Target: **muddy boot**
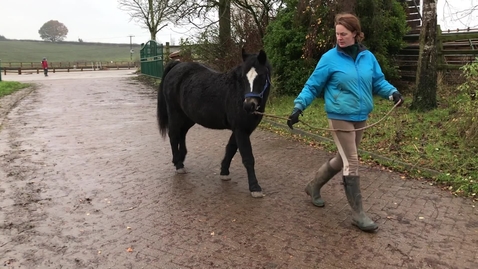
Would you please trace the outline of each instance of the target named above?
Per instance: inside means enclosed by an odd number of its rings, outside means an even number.
[[[322,208],[325,204],[324,200],[321,198],[320,191],[321,187],[323,186],[342,169],[337,170],[332,168],[330,165],[330,159],[320,167],[316,174],[315,178],[309,182],[305,188],[305,192],[310,196],[311,196],[311,200],[314,205]]]
[[[368,232],[373,232],[378,229],[377,224],[372,221],[365,213],[363,210],[362,202],[362,198],[360,188],[360,176],[344,176],[343,179],[345,191],[349,204],[352,208],[353,212],[352,224],[356,226],[363,231]]]

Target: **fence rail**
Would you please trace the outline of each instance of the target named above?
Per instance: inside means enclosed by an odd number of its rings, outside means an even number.
[[[443,31],[438,27],[437,39],[438,69],[451,74],[448,77],[454,81],[458,81],[459,77],[457,74],[457,70],[465,64],[473,62],[478,56],[478,29],[465,29],[449,30]],[[407,45],[396,57],[397,63],[401,72],[402,79],[411,81],[415,80],[419,57],[419,42],[420,34],[412,33],[405,36],[404,39]]]
[[[49,70],[53,72],[65,72],[88,71],[104,70],[115,69],[127,69],[136,68],[139,66],[139,62],[121,61],[115,62],[111,61],[95,62],[77,61],[79,62],[49,62]],[[20,75],[23,73],[39,73],[43,70],[41,62],[2,62],[0,65],[0,72],[7,76],[7,73],[15,73]]]

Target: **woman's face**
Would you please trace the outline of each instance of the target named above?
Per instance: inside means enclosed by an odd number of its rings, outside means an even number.
[[[356,33],[353,33],[342,25],[336,25],[336,33],[337,43],[341,48],[346,47],[354,44],[355,43],[355,39]]]

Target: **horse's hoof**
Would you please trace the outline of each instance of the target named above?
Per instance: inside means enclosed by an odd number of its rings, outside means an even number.
[[[232,177],[229,175],[220,175],[220,179],[223,181],[230,181]]]
[[[265,196],[262,191],[254,191],[256,192],[251,192],[251,196],[254,198],[261,198]]]
[[[186,174],[187,172],[184,168],[180,168],[176,170],[176,174]]]

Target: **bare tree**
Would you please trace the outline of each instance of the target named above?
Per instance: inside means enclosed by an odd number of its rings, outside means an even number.
[[[231,15],[231,0],[187,0],[179,7],[179,11],[176,13],[175,20],[176,24],[186,24],[193,25],[199,29],[204,29],[212,27],[216,27],[219,23],[219,35],[222,43],[226,42],[227,39],[230,39],[231,27],[230,17]]]
[[[230,66],[236,59],[240,59],[240,55],[235,54],[237,46],[246,47],[252,50],[262,46],[262,38],[265,34],[265,29],[272,16],[282,4],[284,0],[187,0],[186,3],[179,7],[175,21],[179,25],[184,24],[193,25],[198,29],[204,30],[198,38],[205,46],[196,49],[203,59],[213,59],[208,63],[221,68]]]
[[[144,28],[148,29],[151,36],[151,40],[156,40],[156,34],[164,28],[168,26],[167,22],[174,19],[179,9],[188,0],[118,0],[119,6],[120,9],[128,12],[132,20],[140,24]]]
[[[199,30],[220,24],[219,28],[223,25],[229,29],[230,19],[238,10],[242,10],[252,18],[259,32],[261,37],[263,37],[265,33],[265,29],[269,23],[270,19],[274,17],[278,9],[284,5],[284,0],[190,0],[181,7],[176,18],[176,23],[183,23],[195,25]],[[224,21],[221,23],[221,19]]]
[[[261,37],[264,37],[266,28],[269,23],[271,18],[274,17],[278,9],[284,5],[284,0],[234,0],[233,4],[250,15],[254,22]]]
[[[458,22],[465,27],[478,27],[478,24],[476,18],[478,15],[478,1],[474,0],[470,0],[466,1],[462,0],[460,2],[461,9],[456,5],[458,1],[454,0],[455,1],[445,0],[443,6],[443,20],[445,21]],[[463,8],[466,4],[467,8]]]
[[[419,57],[416,80],[416,87],[414,91],[412,104],[410,108],[422,111],[427,111],[436,108],[437,104],[437,49],[436,45],[437,37],[437,17],[436,0],[423,0],[423,22],[420,35],[420,48]]]
[[[174,17],[175,24],[183,25],[185,24],[192,25],[199,29],[204,29],[209,27],[218,23],[218,16],[216,16],[217,9],[219,5],[219,0],[185,0],[183,4],[179,7],[178,11]]]

